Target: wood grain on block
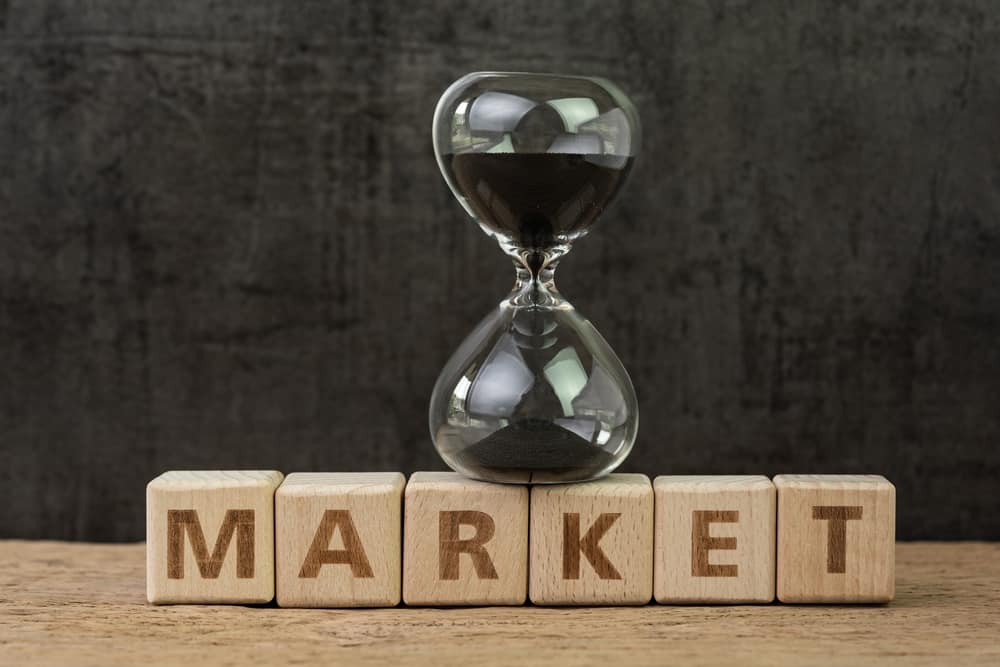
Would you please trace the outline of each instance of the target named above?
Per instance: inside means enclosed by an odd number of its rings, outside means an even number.
[[[453,472],[417,472],[412,475],[405,489],[404,516],[403,600],[410,605],[519,605],[525,602],[527,582],[528,510],[528,491],[526,487],[473,481]]]
[[[889,602],[894,596],[895,544],[895,487],[884,477],[876,475],[779,475],[774,478],[778,496],[777,595],[782,602],[799,603],[845,602],[850,603]]]
[[[654,572],[654,597],[660,603],[765,603],[773,601],[775,593],[775,556],[776,500],[775,486],[766,476],[659,476],[653,482],[655,499]]]
[[[401,507],[405,478],[401,473],[294,473],[287,476],[275,495],[276,573],[276,597],[279,605],[285,607],[351,607],[394,606],[399,603],[401,591]]]
[[[538,605],[645,604],[649,602],[652,590],[653,493],[648,476],[635,474],[613,474],[599,480],[575,484],[531,487],[530,577],[529,596]]]
[[[152,480],[147,486],[147,599],[153,603],[268,603],[274,597],[274,492],[283,479],[278,471],[169,471]]]

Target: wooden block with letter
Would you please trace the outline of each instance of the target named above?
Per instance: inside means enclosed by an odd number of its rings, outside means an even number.
[[[782,603],[867,603],[888,602],[894,598],[895,543],[895,488],[887,479],[877,475],[780,475],[773,478],[778,494],[777,594]]]
[[[528,513],[528,491],[526,487],[473,481],[453,472],[417,472],[412,475],[405,491],[404,516],[403,600],[410,605],[519,605],[525,602],[527,577]]]
[[[768,603],[773,601],[775,593],[775,550],[776,498],[775,487],[766,476],[660,476],[655,479],[654,596],[659,603]]]
[[[147,599],[153,603],[266,603],[274,597],[274,559],[273,506],[274,492],[281,482],[282,474],[276,471],[169,471],[152,480],[147,486]]]
[[[647,604],[652,593],[653,493],[648,476],[635,474],[613,474],[602,479],[584,483],[531,487],[530,579],[529,594],[533,603],[541,605],[580,605]]]
[[[401,580],[401,505],[405,478],[401,473],[294,473],[287,476],[275,495],[276,571],[276,594],[278,605],[285,607],[350,607],[395,606],[400,602]]]

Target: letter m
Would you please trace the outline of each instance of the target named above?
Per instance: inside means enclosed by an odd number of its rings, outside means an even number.
[[[167,533],[168,579],[184,579],[184,535],[188,537],[202,578],[217,579],[235,533],[237,542],[236,578],[247,579],[254,577],[255,513],[252,509],[227,510],[212,552],[209,556],[204,534],[196,510],[168,510]]]

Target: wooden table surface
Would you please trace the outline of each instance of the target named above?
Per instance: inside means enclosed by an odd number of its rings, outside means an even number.
[[[427,663],[437,666],[521,663],[626,665],[812,664],[1000,664],[1000,543],[902,543],[897,546],[897,600],[888,606],[752,606],[601,608],[544,608],[538,607],[445,609],[311,610],[229,606],[148,606],[144,600],[144,545],[103,545],[44,542],[0,541],[0,665],[161,665],[336,664]]]

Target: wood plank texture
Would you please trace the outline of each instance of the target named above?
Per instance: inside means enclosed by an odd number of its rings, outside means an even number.
[[[898,543],[897,598],[891,605],[842,607],[774,605],[733,607],[692,607],[540,608],[317,610],[218,606],[154,606],[144,603],[144,545],[103,545],[50,542],[0,541],[0,665],[134,665],[154,659],[158,665],[333,664],[369,665],[391,663],[487,666],[529,661],[548,664],[709,665],[853,665],[877,661],[890,665],[997,665],[1000,659],[1000,543]]]

